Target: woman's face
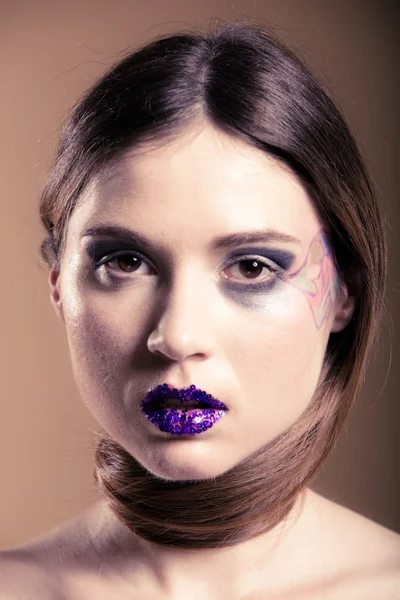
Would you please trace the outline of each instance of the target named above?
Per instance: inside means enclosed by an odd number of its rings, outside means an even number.
[[[65,323],[75,379],[84,401],[102,427],[148,470],[161,478],[176,480],[203,479],[220,475],[268,443],[293,424],[307,407],[316,389],[330,332],[344,327],[347,318],[328,246],[322,233],[322,225],[306,193],[294,175],[260,151],[207,125],[198,130],[187,130],[175,140],[128,154],[99,175],[81,198],[70,219],[59,274],[53,269],[50,275],[53,305]],[[180,436],[160,431],[141,410],[141,403],[150,389],[165,383],[180,389],[194,384],[224,403],[229,409],[221,420],[202,434]]]

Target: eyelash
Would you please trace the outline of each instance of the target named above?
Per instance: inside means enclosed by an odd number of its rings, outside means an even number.
[[[241,255],[229,260],[224,269],[228,269],[228,268],[233,266],[238,265],[243,262],[251,262],[251,261],[259,263],[263,268],[268,270],[272,274],[276,275],[280,272],[279,268],[266,261],[267,259],[253,255]],[[260,285],[260,282],[254,279],[255,283],[249,285]],[[247,281],[251,281],[253,279],[249,278]],[[244,282],[246,279],[244,277]]]
[[[139,259],[142,262],[151,267],[155,269],[154,265],[144,256],[138,252],[128,251],[119,251],[115,252],[108,252],[105,254],[94,257],[94,269],[97,270],[104,266],[105,267],[109,267],[111,262],[115,261],[119,258],[127,256],[132,256]],[[127,271],[126,274],[130,274]],[[121,270],[122,274],[124,272]]]
[[[109,268],[111,263],[121,257],[128,256],[134,256],[147,265],[155,269],[154,265],[143,255],[135,251],[119,251],[121,252],[108,253],[104,255],[95,257],[94,259],[94,269],[97,270],[104,266]],[[224,267],[223,271],[242,262],[253,261],[259,263],[263,268],[268,270],[273,275],[278,276],[282,273],[283,268],[269,262],[265,258],[254,255],[239,255],[230,259]],[[259,282],[256,277],[253,284],[249,283],[252,287],[256,287],[257,285],[261,285],[265,282]],[[246,285],[244,283],[237,285]],[[244,282],[246,282],[246,278],[244,278]],[[251,277],[247,281],[251,281]],[[136,271],[132,271],[134,274]],[[230,278],[226,278],[227,281]]]

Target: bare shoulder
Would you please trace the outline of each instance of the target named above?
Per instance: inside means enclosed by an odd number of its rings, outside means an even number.
[[[310,491],[309,502],[313,509],[315,527],[320,529],[319,552],[325,556],[330,565],[325,565],[330,578],[333,598],[359,598],[375,600],[400,600],[400,535],[354,511],[329,500],[320,495]]]
[[[80,556],[90,556],[87,546],[88,533],[91,520],[96,510],[92,508],[73,519],[53,529],[44,535],[24,545],[0,552],[0,600],[67,600],[70,594],[66,592],[68,579],[73,576],[78,566],[84,570],[84,561],[79,560]]]
[[[61,591],[56,578],[27,554],[11,552],[0,552],[0,600],[66,600]]]
[[[337,549],[348,556],[355,554],[359,555],[361,560],[375,560],[379,558],[400,565],[400,535],[378,523],[346,507],[329,500],[313,491],[309,490],[310,503],[313,507],[316,520],[324,524],[324,528],[334,542]]]

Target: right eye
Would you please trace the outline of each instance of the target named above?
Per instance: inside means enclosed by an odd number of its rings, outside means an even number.
[[[96,262],[95,268],[96,270],[103,267],[108,271],[114,271],[126,273],[132,273],[137,272],[144,275],[152,275],[156,273],[156,271],[152,265],[147,262],[143,257],[136,253],[123,251],[123,252],[108,254]]]

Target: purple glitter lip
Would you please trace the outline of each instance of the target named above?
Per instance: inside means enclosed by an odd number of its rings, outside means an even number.
[[[148,393],[142,402],[141,407],[149,420],[151,422],[162,431],[176,435],[193,435],[202,433],[210,428],[225,415],[228,410],[227,406],[217,400],[211,395],[193,385],[187,388],[179,389],[173,388],[166,384],[159,385]],[[183,408],[176,408],[172,407],[168,408],[161,406],[168,401],[179,401]],[[201,405],[192,409],[185,407],[185,402],[190,402],[191,400]]]

